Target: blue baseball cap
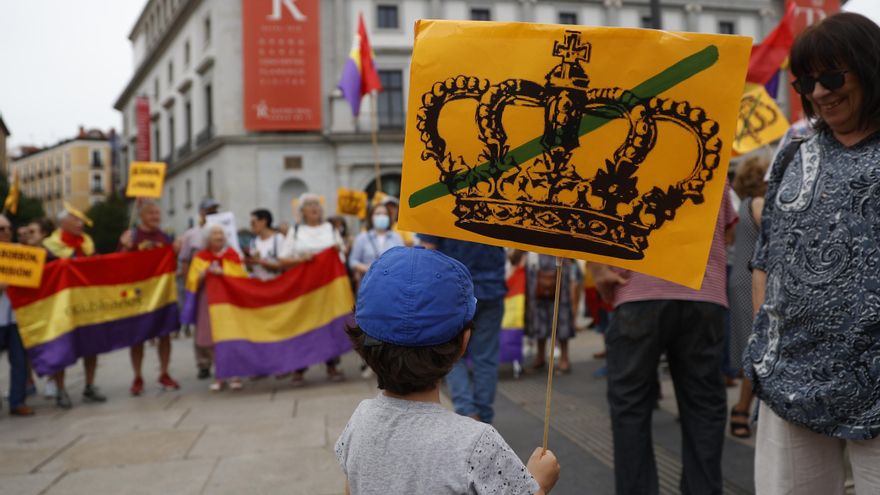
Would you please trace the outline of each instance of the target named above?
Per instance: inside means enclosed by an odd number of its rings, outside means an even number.
[[[462,263],[439,252],[422,248],[394,247],[387,251],[373,263],[361,282],[356,303],[355,320],[362,331],[369,337],[377,341],[407,347],[419,347],[443,344],[455,338],[474,317],[476,306],[471,275]],[[367,345],[376,344],[368,339]]]

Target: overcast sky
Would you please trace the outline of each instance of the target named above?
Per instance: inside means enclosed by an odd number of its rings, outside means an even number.
[[[111,107],[133,72],[130,45],[127,36],[146,0],[0,0],[0,113],[11,133],[10,147],[25,144],[47,145],[75,135],[80,124],[106,130],[112,127],[120,128],[120,114]]]
[[[120,116],[111,106],[133,73],[130,45],[127,36],[146,0],[0,0],[0,113],[11,132],[10,146],[25,144],[48,145],[75,134],[79,125],[104,129],[120,126]],[[864,13],[880,22],[880,0],[850,0],[846,8]]]

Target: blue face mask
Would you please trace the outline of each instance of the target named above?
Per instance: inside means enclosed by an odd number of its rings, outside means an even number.
[[[388,215],[378,214],[372,217],[373,227],[379,230],[387,230],[390,226],[390,218]]]

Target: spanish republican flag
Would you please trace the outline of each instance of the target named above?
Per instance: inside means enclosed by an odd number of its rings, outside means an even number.
[[[184,299],[181,320],[182,324],[196,324],[198,315],[199,295],[199,277],[204,272],[214,263],[221,267],[223,276],[247,278],[248,273],[242,264],[237,252],[233,249],[227,248],[222,254],[216,255],[206,249],[199,252],[193,257],[185,283]]]
[[[36,289],[9,288],[9,295],[16,314],[23,343],[38,374],[47,375],[63,370],[81,357],[94,355],[128,347],[154,337],[165,335],[177,329],[179,324],[175,279],[176,259],[172,249],[168,247],[146,251],[57,260],[46,265],[40,287]]]
[[[354,116],[358,116],[360,112],[360,106],[363,96],[375,92],[379,92],[383,90],[378,73],[375,67],[373,51],[370,45],[362,13],[358,21],[358,30],[355,35],[349,57],[345,64],[338,86],[344,97],[350,104]]]
[[[214,345],[216,376],[220,378],[286,373],[320,363],[341,355],[350,350],[352,346],[345,332],[345,326],[352,321],[351,314],[354,302],[348,275],[336,251],[331,249],[316,255],[312,261],[298,266],[271,281],[226,277],[208,277],[206,284]]]
[[[525,324],[525,308],[526,304],[525,297],[526,275],[525,267],[519,265],[507,279],[508,292],[504,301],[504,312],[502,324],[502,331],[500,337],[500,362],[521,362],[523,358],[523,350],[522,346]]]

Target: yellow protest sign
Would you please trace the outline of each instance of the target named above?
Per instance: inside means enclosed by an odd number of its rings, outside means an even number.
[[[385,201],[389,196],[385,193],[381,191],[378,191],[374,193],[372,201],[372,206],[374,207],[378,205],[383,204]]]
[[[130,197],[157,198],[161,196],[166,170],[166,164],[159,162],[131,162],[129,170],[129,176],[126,195]]]
[[[613,264],[697,288],[701,284],[721,200],[751,44],[747,37],[665,32],[636,29],[454,21],[419,21],[416,27],[405,138],[400,229]]]
[[[0,243],[0,283],[19,287],[36,288],[40,286],[46,255],[46,250],[41,248],[9,243]]]
[[[741,100],[737,125],[736,135],[733,144],[733,149],[736,154],[744,154],[780,139],[784,136],[790,125],[784,114],[763,86],[749,84]]]
[[[345,188],[340,188],[337,192],[337,213],[342,214],[353,215],[362,219],[367,217],[367,208],[368,198],[366,192],[352,190]]]

